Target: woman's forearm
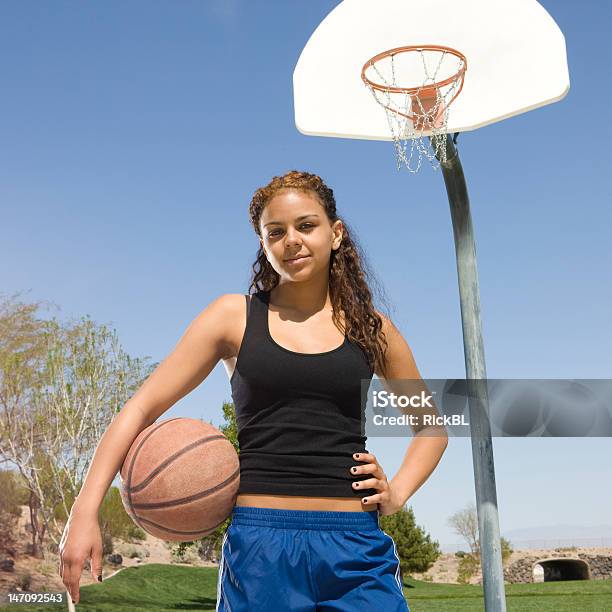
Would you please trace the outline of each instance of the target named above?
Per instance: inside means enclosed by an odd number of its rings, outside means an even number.
[[[149,425],[142,410],[133,399],[128,401],[120,412],[116,415],[108,428],[102,436],[95,451],[84,482],[72,508],[72,513],[89,513],[97,516],[98,511],[104,497],[121,466],[133,442],[140,432]]]
[[[448,437],[442,434],[425,437],[423,430],[420,435],[415,435],[408,448],[402,464],[394,477],[389,481],[392,488],[398,491],[404,503],[413,495],[428,478],[438,464],[448,444]]]

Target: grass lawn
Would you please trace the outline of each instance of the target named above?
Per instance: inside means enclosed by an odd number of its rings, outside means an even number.
[[[505,588],[507,608],[508,612],[612,612],[612,578],[607,580],[551,582],[532,584],[506,584]],[[465,611],[473,612],[484,611],[483,591],[481,586],[446,584],[435,584],[418,581],[409,578],[404,581],[404,590],[411,612],[444,612]]]
[[[75,609],[85,612],[105,612],[125,610],[173,611],[180,610],[215,610],[217,572],[216,568],[192,568],[181,566],[154,564],[148,564],[125,569],[101,584],[82,587],[80,602]],[[507,608],[509,612],[612,612],[612,579],[592,581],[575,581],[506,585]],[[404,590],[411,612],[427,612],[484,611],[482,588],[477,586],[433,584],[407,578],[404,584]],[[63,608],[57,605],[45,606],[2,605],[0,612],[49,612]]]

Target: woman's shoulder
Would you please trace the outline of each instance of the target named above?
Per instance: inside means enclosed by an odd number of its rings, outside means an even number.
[[[386,334],[395,332],[399,332],[399,331],[390,318],[390,317],[379,311],[375,309],[375,313],[381,318],[382,322],[382,331]]]
[[[385,352],[385,359],[389,378],[395,378],[416,379],[420,377],[411,348],[404,336],[401,332],[389,317],[378,311],[376,311],[383,321],[382,330],[385,334],[385,338],[387,342],[387,348]]]
[[[237,293],[222,294],[213,300],[205,310],[211,310],[215,313],[214,324],[220,342],[224,348],[223,360],[235,356],[237,352],[236,348],[240,343],[246,324],[247,317],[246,314],[246,295]]]
[[[384,334],[387,344],[388,352],[393,353],[397,351],[398,345],[403,352],[408,345],[404,336],[389,316],[377,310],[374,311],[379,315],[382,321],[382,331]]]
[[[246,294],[232,293],[225,293],[227,294],[222,294],[214,300],[214,303],[223,311],[226,316],[231,317],[238,316],[246,311]]]

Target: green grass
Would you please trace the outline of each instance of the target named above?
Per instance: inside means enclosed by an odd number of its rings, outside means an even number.
[[[81,600],[77,607],[78,612],[143,611],[215,610],[217,572],[216,568],[194,568],[172,565],[148,564],[128,568],[100,584],[80,587]],[[607,580],[554,582],[535,584],[516,584],[506,585],[507,612],[612,612],[612,579]],[[404,584],[404,590],[411,612],[473,612],[484,611],[482,588],[478,586],[428,583],[407,578]],[[62,606],[0,606],[0,612],[57,612]]]
[[[612,612],[612,578],[607,580],[550,582],[534,584],[505,584],[507,608],[508,612]],[[411,612],[445,612],[466,611],[473,612],[484,611],[484,599],[482,586],[447,584],[435,584],[409,579],[404,580],[404,590]]]
[[[217,568],[193,568],[168,564],[147,564],[127,568],[99,584],[80,587],[80,600],[76,607],[79,612],[106,612],[123,610],[138,611],[214,610],[216,603],[216,590]],[[2,612],[56,612],[63,607],[56,605],[36,606],[23,606],[0,606]]]

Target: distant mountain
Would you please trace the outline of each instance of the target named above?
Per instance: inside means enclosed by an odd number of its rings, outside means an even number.
[[[570,524],[559,524],[557,525],[551,525],[535,527],[522,528],[504,531],[501,535],[510,540],[548,539],[587,538],[612,538],[612,524],[589,526]]]
[[[572,524],[559,524],[542,526],[521,528],[503,531],[501,535],[510,541],[514,549],[551,548],[565,546],[592,547],[606,546],[604,547],[612,547],[612,524],[594,525],[588,526]],[[440,542],[442,552],[455,552],[459,550],[469,551],[467,544],[458,539],[454,542]]]

